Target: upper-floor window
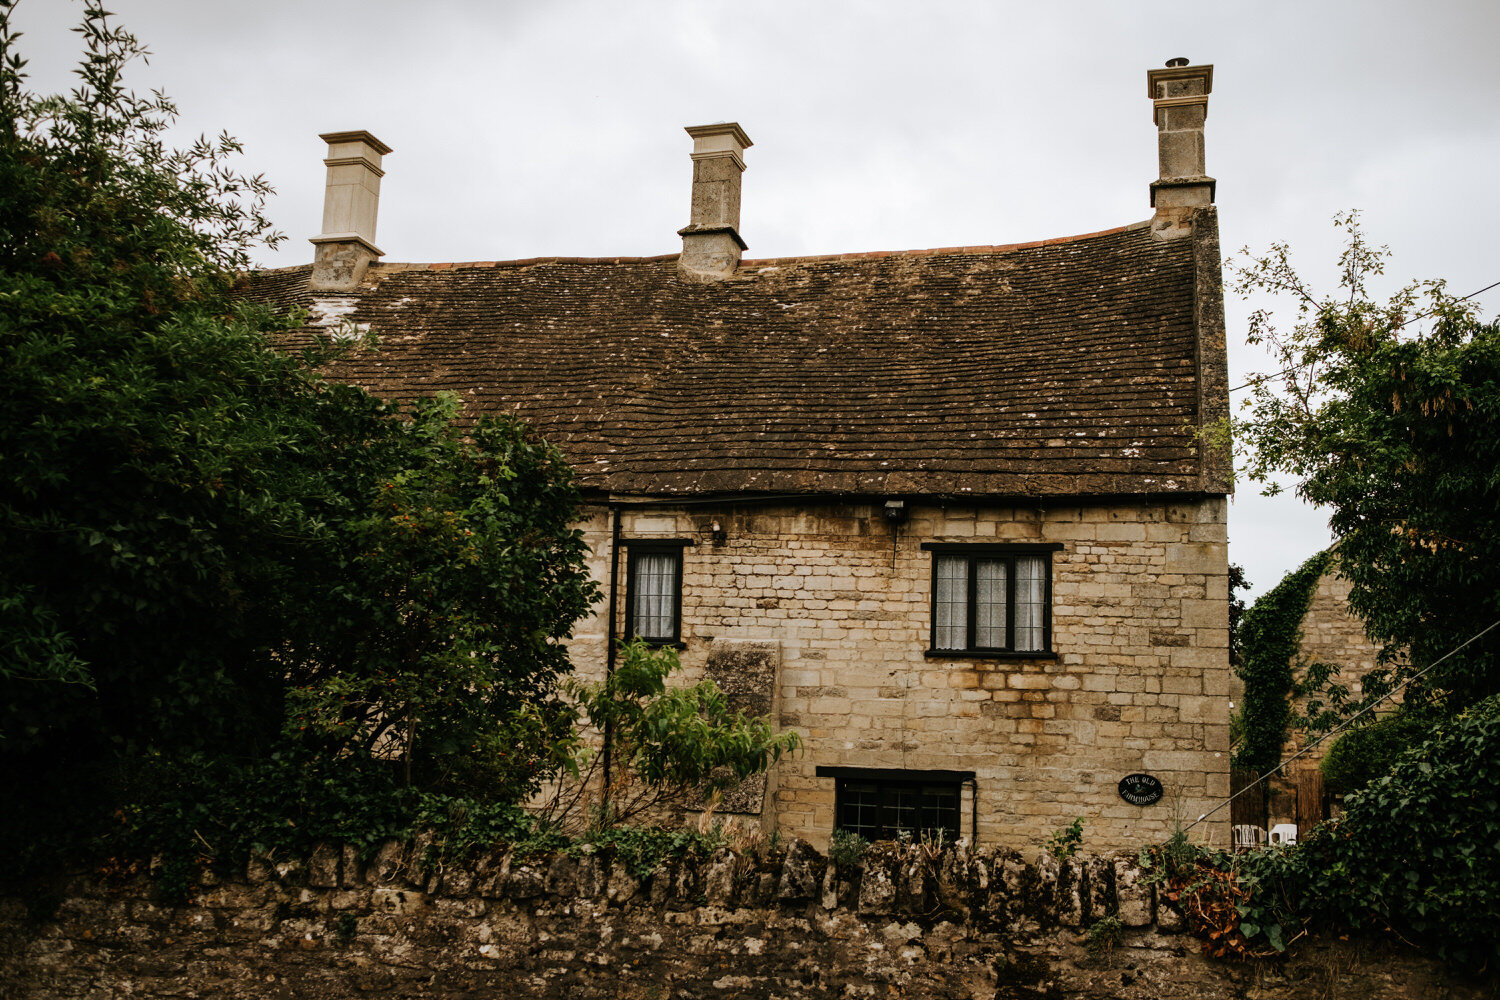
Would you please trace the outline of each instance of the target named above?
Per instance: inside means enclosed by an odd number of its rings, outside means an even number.
[[[1051,557],[1062,545],[1012,545],[931,543],[924,545],[933,555],[930,654],[1019,655],[1051,655]]]
[[[679,643],[681,633],[682,549],[692,541],[651,539],[623,541],[628,548],[626,595],[626,640],[639,638],[654,643]]]

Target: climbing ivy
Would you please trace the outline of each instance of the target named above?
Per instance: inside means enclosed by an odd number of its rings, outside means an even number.
[[[1318,580],[1329,564],[1330,553],[1325,551],[1313,556],[1247,609],[1239,625],[1240,664],[1237,671],[1245,686],[1240,729],[1244,735],[1234,762],[1239,766],[1265,771],[1279,762],[1291,715],[1290,699],[1294,684],[1293,663],[1301,640],[1301,625]]]

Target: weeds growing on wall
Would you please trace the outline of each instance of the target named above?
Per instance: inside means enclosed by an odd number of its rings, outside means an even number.
[[[1319,578],[1329,565],[1330,553],[1324,552],[1313,556],[1245,611],[1239,627],[1240,664],[1238,672],[1246,687],[1238,727],[1243,736],[1234,763],[1263,773],[1279,763],[1291,718],[1290,698],[1294,687],[1293,662],[1299,650],[1302,623]]]
[[[623,864],[635,878],[644,880],[669,860],[686,858],[705,859],[730,842],[723,824],[717,824],[706,832],[686,828],[664,829],[645,827],[617,826],[574,842],[568,847],[569,853],[578,853],[585,849],[606,851]]]
[[[1056,830],[1050,835],[1045,846],[1049,853],[1058,860],[1063,860],[1076,854],[1082,843],[1084,821],[1083,817],[1076,817],[1072,823]]]
[[[1116,917],[1104,917],[1091,925],[1085,935],[1085,948],[1091,958],[1107,962],[1112,958],[1114,950],[1122,941],[1122,926]]]
[[[829,854],[830,860],[842,871],[850,871],[859,864],[869,849],[871,842],[861,835],[839,829],[832,835]]]

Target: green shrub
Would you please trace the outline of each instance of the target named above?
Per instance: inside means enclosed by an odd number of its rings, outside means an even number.
[[[631,874],[638,879],[645,879],[670,859],[689,857],[702,860],[727,843],[723,828],[718,825],[705,834],[693,829],[666,829],[620,825],[609,828],[575,844],[572,849],[576,852],[588,846],[609,851],[630,870]]]
[[[1435,727],[1428,739],[1402,754],[1391,771],[1348,798],[1343,818],[1320,826],[1291,851],[1254,852],[1244,856],[1242,878],[1251,884],[1257,931],[1268,934],[1271,928],[1288,937],[1310,923],[1352,930],[1390,930],[1453,964],[1470,970],[1500,964],[1500,817],[1500,701],[1500,694]]]
[[[1348,732],[1332,743],[1319,766],[1328,790],[1337,794],[1347,794],[1361,789],[1375,779],[1389,773],[1402,753],[1421,741],[1429,730],[1428,726],[1405,714],[1396,714]]]
[[[847,870],[858,866],[870,846],[870,842],[860,834],[839,830],[832,835],[830,846],[829,857],[840,870]]]
[[[199,862],[241,865],[251,849],[281,855],[305,855],[321,842],[349,843],[368,857],[386,839],[409,839],[422,830],[433,834],[427,863],[461,861],[478,851],[535,837],[533,817],[509,802],[440,794],[405,786],[394,762],[378,767],[352,760],[330,761],[313,757],[234,761],[206,754],[175,758],[157,757],[121,783],[117,826],[104,846],[127,856],[161,855],[157,892],[177,902],[188,895]]]

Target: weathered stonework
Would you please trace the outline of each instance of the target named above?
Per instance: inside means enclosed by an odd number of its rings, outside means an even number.
[[[1348,600],[1351,584],[1331,569],[1320,577],[1301,625],[1302,635],[1297,659],[1300,664],[1329,663],[1338,665],[1339,672],[1332,680],[1349,688],[1350,698],[1356,700],[1362,696],[1362,677],[1375,667],[1380,650],[1366,635],[1363,621],[1350,611]],[[1308,756],[1314,760],[1320,759],[1328,744],[1323,744]]]
[[[1494,985],[1450,980],[1437,965],[1378,943],[1307,942],[1286,962],[1234,966],[1205,959],[1174,909],[1164,903],[1126,859],[1053,859],[955,849],[935,857],[916,847],[877,846],[859,867],[839,871],[803,843],[794,842],[783,857],[757,858],[722,852],[702,862],[669,862],[643,884],[606,859],[487,857],[437,880],[390,862],[415,855],[405,845],[387,844],[365,865],[350,851],[322,848],[305,864],[257,862],[239,875],[205,873],[184,905],[159,905],[145,881],[108,882],[79,878],[61,886],[51,913],[30,913],[19,897],[0,895],[0,996],[8,1000],[102,1000],[125,996],[275,998],[537,997],[573,1000],[832,997],[983,998],[1017,997],[1217,1000],[1319,998],[1479,1000]],[[1069,870],[1122,873],[1121,899],[1108,884],[1078,912],[1061,880]],[[1125,929],[1108,954],[1088,954],[1086,927],[1116,912]]]
[[[1311,664],[1334,664],[1339,668],[1329,682],[1347,687],[1350,699],[1357,702],[1363,695],[1362,678],[1375,667],[1381,649],[1366,637],[1363,621],[1349,609],[1348,600],[1351,584],[1337,573],[1336,564],[1332,566],[1319,578],[1300,626],[1301,637],[1293,668],[1300,682]],[[1265,819],[1267,827],[1291,823],[1304,832],[1340,808],[1337,802],[1325,795],[1318,767],[1337,737],[1332,737],[1308,748],[1304,731],[1292,730],[1283,748],[1282,759],[1292,761],[1284,771],[1267,783]],[[1305,713],[1310,695],[1293,700],[1293,714]]]
[[[704,675],[724,691],[731,708],[751,716],[777,718],[780,713],[778,673],[780,661],[780,645],[777,641],[718,638],[712,641],[707,654]],[[757,816],[763,820],[763,826],[775,829],[774,790],[769,773],[751,777],[725,792],[718,807],[719,813]],[[768,792],[772,799],[767,803]]]
[[[600,678],[611,638],[628,634],[626,580],[607,580],[614,511],[628,538],[697,542],[683,550],[680,635],[687,681],[708,677],[800,734],[805,752],[726,796],[718,808],[824,845],[834,829],[838,783],[866,810],[862,831],[940,827],[985,845],[1029,846],[1083,816],[1088,847],[1120,848],[1160,837],[1228,796],[1226,497],[1233,491],[1227,444],[1228,384],[1214,182],[1204,174],[1204,130],[1213,69],[1176,60],[1148,74],[1162,176],[1151,188],[1155,219],[1084,235],[1018,244],[745,260],[739,230],[746,132],[730,121],[692,127],[693,194],[680,256],[368,265],[333,260],[349,295],[313,295],[305,268],[254,275],[248,297],[285,309],[317,304],[316,321],[282,341],[290,348],[331,330],[378,335],[378,349],[348,351],[326,373],[396,401],[451,391],[464,421],[515,415],[563,453],[592,509],[585,522],[596,579],[607,583],[619,618],[582,622],[570,641],[570,659],[586,677]],[[931,651],[933,554],[921,546],[972,542],[1051,546],[1051,648],[1008,657]],[[365,133],[330,133],[330,189],[322,241],[362,233],[372,242],[382,145]],[[981,613],[1015,618],[1020,558],[1032,574],[1038,554],[963,560],[966,584],[1007,565],[1006,590],[950,600],[977,648]],[[1115,794],[1119,778],[1140,770],[1162,779],[1167,798],[1141,808]],[[679,638],[660,588],[642,625],[659,641]],[[734,651],[746,642],[777,651],[753,667]],[[1196,833],[1225,844],[1227,819],[1196,827]]]
[[[913,505],[910,520],[895,532],[876,505],[784,503],[717,507],[628,509],[621,515],[624,539],[685,538],[682,604],[682,656],[687,680],[722,674],[713,664],[729,643],[776,642],[780,659],[775,690],[781,724],[800,733],[805,751],[778,765],[770,804],[781,831],[825,847],[834,826],[834,782],[814,774],[819,765],[975,771],[979,797],[977,843],[1023,848],[1083,815],[1088,848],[1121,849],[1170,834],[1177,819],[1197,817],[1228,794],[1227,553],[1222,499],[1109,506],[990,507]],[[1053,561],[1053,659],[986,659],[929,654],[932,556],[923,542],[1059,542]],[[607,624],[601,614],[580,623],[569,649],[580,672],[598,677],[603,671]],[[1158,775],[1168,790],[1162,802],[1145,808],[1126,803],[1117,793],[1118,778],[1138,770]],[[584,525],[596,578],[608,586],[610,514],[599,509]],[[1215,843],[1226,844],[1227,821],[1198,827]],[[963,833],[971,835],[971,803],[965,799]],[[715,520],[725,529],[721,545],[710,538]]]

